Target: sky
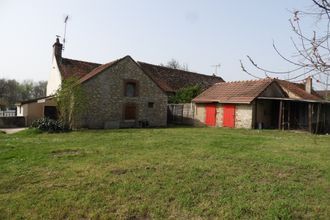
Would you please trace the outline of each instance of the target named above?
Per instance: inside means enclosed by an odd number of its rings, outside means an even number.
[[[52,47],[57,35],[63,36],[65,15],[69,15],[65,49],[62,57],[100,63],[105,63],[129,55],[135,60],[155,64],[166,63],[173,58],[188,66],[189,70],[209,75],[215,72],[213,65],[222,64],[217,74],[227,81],[254,79],[242,71],[239,60],[243,60],[249,70],[259,76],[264,76],[250,65],[245,55],[250,55],[259,65],[272,70],[287,70],[291,67],[277,55],[272,47],[273,40],[284,55],[292,56],[294,51],[290,38],[293,34],[288,20],[292,17],[292,10],[309,8],[312,4],[312,0],[238,0],[234,1],[226,0],[122,0],[87,1],[59,0],[54,1],[40,0],[19,1],[15,0],[0,0],[0,78],[6,78],[20,80],[31,79],[36,81],[47,80],[50,74],[52,55]],[[305,30],[312,31],[314,26],[306,26]]]

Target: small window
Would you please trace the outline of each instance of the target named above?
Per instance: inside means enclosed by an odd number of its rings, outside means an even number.
[[[138,96],[138,93],[137,82],[133,81],[126,81],[125,84],[125,94],[123,94],[127,97],[134,97]]]
[[[148,108],[153,108],[154,106],[154,102],[148,102]]]
[[[124,120],[136,120],[136,105],[134,104],[126,104],[124,107]]]

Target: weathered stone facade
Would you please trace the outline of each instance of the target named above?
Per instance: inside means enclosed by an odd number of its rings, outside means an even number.
[[[238,104],[237,106],[236,104],[235,115],[235,128],[252,128],[253,110],[253,105],[251,104]]]
[[[148,126],[157,127],[166,126],[167,120],[167,96],[141,69],[136,62],[129,57],[125,57],[115,65],[111,66],[100,73],[81,84],[83,89],[87,96],[88,101],[88,105],[85,112],[81,117],[77,119],[77,127],[96,128],[108,128],[131,127],[135,127],[142,126],[141,122],[147,123]],[[135,97],[125,97],[125,82],[134,80],[137,84],[138,95]],[[126,104],[134,104],[136,107],[136,120],[124,120],[124,109]]]

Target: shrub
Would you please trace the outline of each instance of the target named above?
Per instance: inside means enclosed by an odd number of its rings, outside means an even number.
[[[202,89],[200,85],[192,85],[194,86],[189,86],[181,89],[174,95],[169,97],[169,103],[190,103],[193,98],[194,98],[202,92]]]
[[[42,131],[51,133],[56,132],[62,132],[69,131],[69,129],[63,122],[55,120],[48,118],[43,118],[33,121],[31,126],[32,128],[36,128]]]

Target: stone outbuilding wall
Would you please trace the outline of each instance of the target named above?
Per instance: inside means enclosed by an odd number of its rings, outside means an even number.
[[[144,73],[136,62],[129,57],[125,57],[116,64],[109,67],[81,84],[88,101],[88,105],[84,113],[76,122],[77,127],[96,128],[109,128],[132,127],[146,126],[155,127],[159,127],[166,126],[167,122],[167,96],[154,82],[151,78]],[[133,97],[128,97],[125,94],[125,83],[129,82],[132,81],[136,83],[137,95]],[[124,116],[126,105],[134,105],[136,108],[136,120],[125,120]]]
[[[251,104],[235,104],[235,128],[248,128],[248,129],[252,128],[253,120],[253,105]],[[194,117],[195,125],[197,126],[201,126],[205,125],[205,119],[206,115],[205,104],[201,103],[195,103],[196,107]],[[217,105],[216,103],[216,127],[223,127],[223,104],[218,103]]]

